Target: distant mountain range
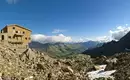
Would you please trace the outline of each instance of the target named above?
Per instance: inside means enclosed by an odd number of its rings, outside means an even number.
[[[114,55],[116,53],[125,52],[129,52],[130,50],[130,32],[127,33],[127,34],[118,41],[113,41],[106,43],[105,43],[100,47],[95,47],[97,48],[87,50],[82,53],[84,54],[88,54],[92,56],[98,56],[102,55],[109,56]]]
[[[48,43],[44,44],[37,42],[32,41],[29,45],[31,49],[32,48],[33,48],[37,50],[47,52],[48,54],[49,55],[53,57],[61,57],[68,56],[75,53],[81,53],[88,49],[90,49],[101,46],[103,44],[97,41],[90,41],[86,42],[74,43]]]

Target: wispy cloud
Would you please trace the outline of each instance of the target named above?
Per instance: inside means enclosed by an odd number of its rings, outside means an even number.
[[[20,1],[18,0],[7,0],[5,1],[9,4],[15,4]]]
[[[67,30],[55,29],[51,32],[54,33],[58,33],[65,32]]]

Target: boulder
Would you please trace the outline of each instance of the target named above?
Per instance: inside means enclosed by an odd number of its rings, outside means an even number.
[[[73,73],[74,72],[69,66],[67,67],[61,67],[62,71],[64,72],[68,72]]]

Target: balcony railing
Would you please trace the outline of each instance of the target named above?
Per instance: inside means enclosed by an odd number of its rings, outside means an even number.
[[[23,41],[21,40],[8,40],[8,42],[15,43],[23,43]]]
[[[19,36],[24,36],[24,34],[20,33],[14,33],[14,35]]]

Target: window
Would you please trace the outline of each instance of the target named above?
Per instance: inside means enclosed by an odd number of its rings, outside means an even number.
[[[12,28],[15,29],[15,27]]]
[[[3,33],[3,30],[1,30],[1,33]]]
[[[18,31],[15,32],[18,33]]]
[[[25,39],[27,40],[27,36]]]
[[[16,49],[13,50],[16,51]]]
[[[9,39],[11,39],[11,36],[8,36]]]
[[[24,30],[23,33],[24,34],[25,34]]]

